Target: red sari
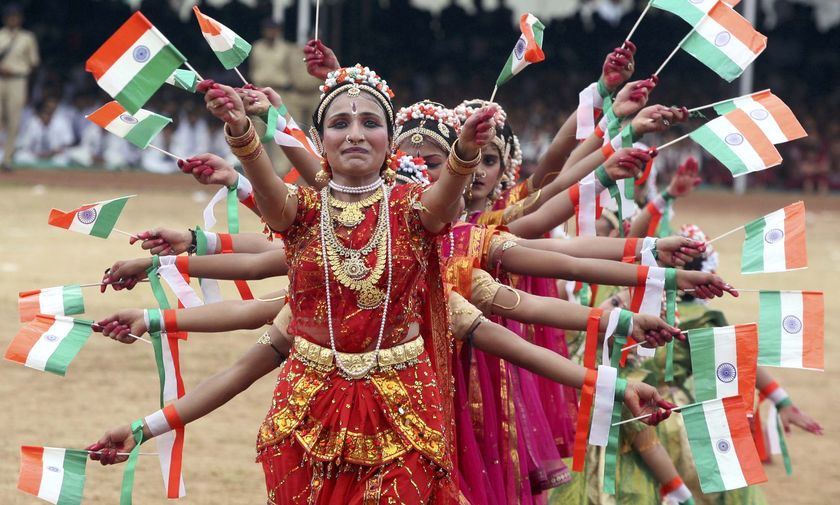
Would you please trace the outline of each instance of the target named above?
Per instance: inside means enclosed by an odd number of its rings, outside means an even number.
[[[391,190],[389,209],[392,240],[393,274],[390,304],[381,349],[388,349],[410,339],[410,326],[418,325],[425,349],[416,359],[388,369],[376,368],[361,379],[346,378],[337,368],[316,366],[295,349],[280,371],[271,407],[258,433],[257,460],[263,464],[270,504],[373,503],[427,503],[434,497],[436,504],[454,500],[458,488],[452,481],[454,434],[451,409],[451,339],[446,329],[446,313],[439,276],[435,235],[424,230],[415,203],[422,191],[418,185],[404,185]],[[289,263],[289,301],[294,316],[288,330],[292,336],[329,348],[320,233],[321,196],[312,188],[299,188],[296,222],[283,234]],[[355,292],[337,283],[331,273],[330,291],[336,347],[340,352],[357,353],[374,349],[383,309],[363,310],[357,306]],[[376,225],[380,202],[366,208],[364,222],[353,228],[338,228],[335,233],[345,246],[358,248],[367,243]],[[376,285],[385,293],[387,280],[387,268]],[[366,259],[368,266],[375,263],[375,250]]]

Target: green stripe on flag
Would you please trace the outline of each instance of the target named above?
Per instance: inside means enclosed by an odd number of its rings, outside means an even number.
[[[699,144],[718,160],[728,168],[734,176],[749,172],[748,168],[742,161],[711,129],[704,125],[690,133],[690,138]]]
[[[741,75],[744,70],[741,68],[722,51],[716,47],[697,32],[693,32],[682,46],[684,50],[696,58],[718,74],[722,78],[730,82]]]
[[[685,426],[689,443],[698,474],[701,478],[701,487],[706,493],[706,489],[725,489],[720,473],[706,421],[705,411],[702,404],[684,407],[681,412]]]
[[[720,115],[724,115],[738,108],[735,105],[734,100],[730,100],[721,104],[716,105],[712,108]]]
[[[717,378],[715,366],[715,347],[714,328],[702,328],[694,330],[689,330],[688,339],[691,351],[691,361],[693,372],[696,400],[701,401],[715,399],[717,395]]]
[[[120,198],[103,205],[99,211],[93,226],[90,231],[90,235],[102,238],[108,238],[116,223],[128,199],[129,198]]]
[[[57,505],[79,505],[82,501],[85,482],[85,472],[88,453],[85,451],[69,449],[65,449],[65,454],[63,464],[63,472],[61,490]]]
[[[70,363],[85,344],[92,332],[91,325],[93,321],[77,319],[69,333],[60,343],[52,354],[47,360],[44,370],[59,375],[64,376]]]
[[[763,217],[745,225],[746,238],[743,246],[741,268],[741,273],[759,273],[764,271],[764,230],[766,225]]]
[[[65,285],[62,289],[64,315],[71,315],[84,313],[85,309],[83,296],[81,286],[79,285]]]
[[[165,127],[173,121],[169,118],[156,114],[152,113],[133,127],[126,136],[125,139],[134,145],[142,149],[146,148],[154,137]]]
[[[699,9],[691,5],[691,3],[685,0],[653,0],[652,6],[672,13],[677,15],[693,26],[698,24],[705,15],[705,13]]]
[[[250,43],[238,36],[236,36],[233,47],[225,51],[215,52],[216,55],[224,67],[229,70],[239,66],[248,56],[252,47]]]
[[[186,59],[174,46],[168,45],[160,50],[114,98],[118,102],[131,114],[136,113],[160,87],[164,84],[166,80]]]
[[[758,365],[779,366],[781,362],[781,341],[782,337],[781,318],[781,293],[777,291],[761,291],[760,295],[759,338]]]

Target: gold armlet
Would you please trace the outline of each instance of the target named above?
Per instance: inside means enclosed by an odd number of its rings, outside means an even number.
[[[504,310],[514,310],[520,305],[521,301],[521,295],[514,289],[503,284],[500,288],[505,288],[516,296],[516,301],[514,305],[509,307],[502,306],[494,301],[491,303],[495,307]]]

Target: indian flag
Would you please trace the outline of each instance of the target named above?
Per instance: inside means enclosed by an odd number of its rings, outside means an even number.
[[[310,155],[319,160],[322,158],[311,139],[306,135],[291,116],[285,117],[281,114],[278,118],[274,135],[274,142],[280,146],[306,149]]]
[[[161,32],[157,30],[143,14],[137,11],[86,61],[86,70],[92,74],[101,88],[122,105],[132,114],[136,113],[160,87],[171,74],[186,61],[185,57],[175,48]]]
[[[542,49],[544,25],[534,16],[529,13],[521,15],[520,22],[521,35],[516,44],[510,56],[496,81],[496,86],[501,86],[532,63],[541,62],[546,58]]]
[[[740,488],[768,481],[758,456],[746,415],[746,409],[740,396],[732,396],[683,407],[681,411],[689,443],[700,480],[702,493],[721,492],[727,490]]]
[[[197,6],[193,6],[193,10],[197,18],[202,34],[224,67],[229,70],[239,66],[248,56],[251,50],[251,45],[227,27],[215,20],[201,13]]]
[[[822,292],[794,291],[760,291],[759,343],[758,365],[767,366],[824,370],[824,297]]]
[[[166,125],[172,122],[170,118],[156,114],[144,109],[140,109],[133,114],[129,114],[117,101],[112,101],[85,117],[111,133],[126,140],[141,149],[145,149],[156,135],[161,132]]]
[[[56,315],[71,315],[84,313],[85,309],[81,286],[76,284],[19,292],[18,302],[19,306],[20,322],[30,322],[39,314]]]
[[[17,488],[21,491],[38,497],[53,504],[62,505],[76,505],[81,504],[84,492],[86,463],[88,454],[86,451],[60,448],[33,446],[20,446],[20,470]]]
[[[766,47],[767,37],[756,31],[749,22],[728,5],[717,0],[654,0],[652,5],[676,14],[693,26],[692,32],[682,44],[682,48],[730,82],[739,76]]]
[[[70,212],[66,212],[56,209],[51,210],[48,220],[50,225],[102,238],[107,238],[113,229],[128,199],[136,195],[131,195],[114,199],[84,205]]]
[[[722,115],[727,114],[737,109],[743,110],[765,134],[774,145],[805,137],[807,133],[801,125],[789,107],[769,90],[765,90],[754,94],[734,99],[715,106],[715,111]]]
[[[742,255],[741,274],[780,272],[807,268],[806,236],[805,229],[805,209],[804,202],[800,201],[744,225],[746,234]]]
[[[198,80],[197,74],[191,70],[177,69],[168,77],[165,82],[177,88],[195,93]]]
[[[688,331],[688,340],[691,350],[691,358],[695,388],[695,396],[698,402],[736,395],[740,395],[745,406],[750,409],[754,402],[758,348],[758,329],[755,323],[732,326],[696,329]]]
[[[772,167],[780,164],[783,159],[763,130],[741,109],[736,109],[731,112],[715,119],[690,133],[690,137],[730,170],[735,177]]]
[[[91,334],[93,321],[79,319],[63,316],[57,316],[38,314],[36,318],[21,329],[13,339],[6,351],[5,359],[20,363],[28,367],[64,376],[70,363],[84,345]]]

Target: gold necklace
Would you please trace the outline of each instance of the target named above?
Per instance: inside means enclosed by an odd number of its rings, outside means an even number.
[[[329,198],[329,204],[331,211],[332,218],[345,227],[352,228],[361,223],[364,219],[364,210],[370,206],[381,200],[383,193],[381,188],[367,197],[357,202],[345,202],[337,199],[330,195]],[[333,213],[332,208],[342,210],[338,213]]]
[[[376,285],[384,272],[386,261],[386,255],[383,251],[387,246],[388,209],[381,209],[378,217],[377,224],[369,241],[361,249],[355,249],[344,246],[340,241],[332,225],[326,225],[324,231],[326,260],[330,266],[337,281],[344,286],[356,292],[357,296],[357,305],[363,309],[375,309],[383,302],[385,295]],[[376,258],[373,268],[368,267],[365,261],[366,256],[375,250]],[[323,188],[322,193],[322,202],[329,199],[328,188]],[[322,219],[327,217],[322,210]]]

